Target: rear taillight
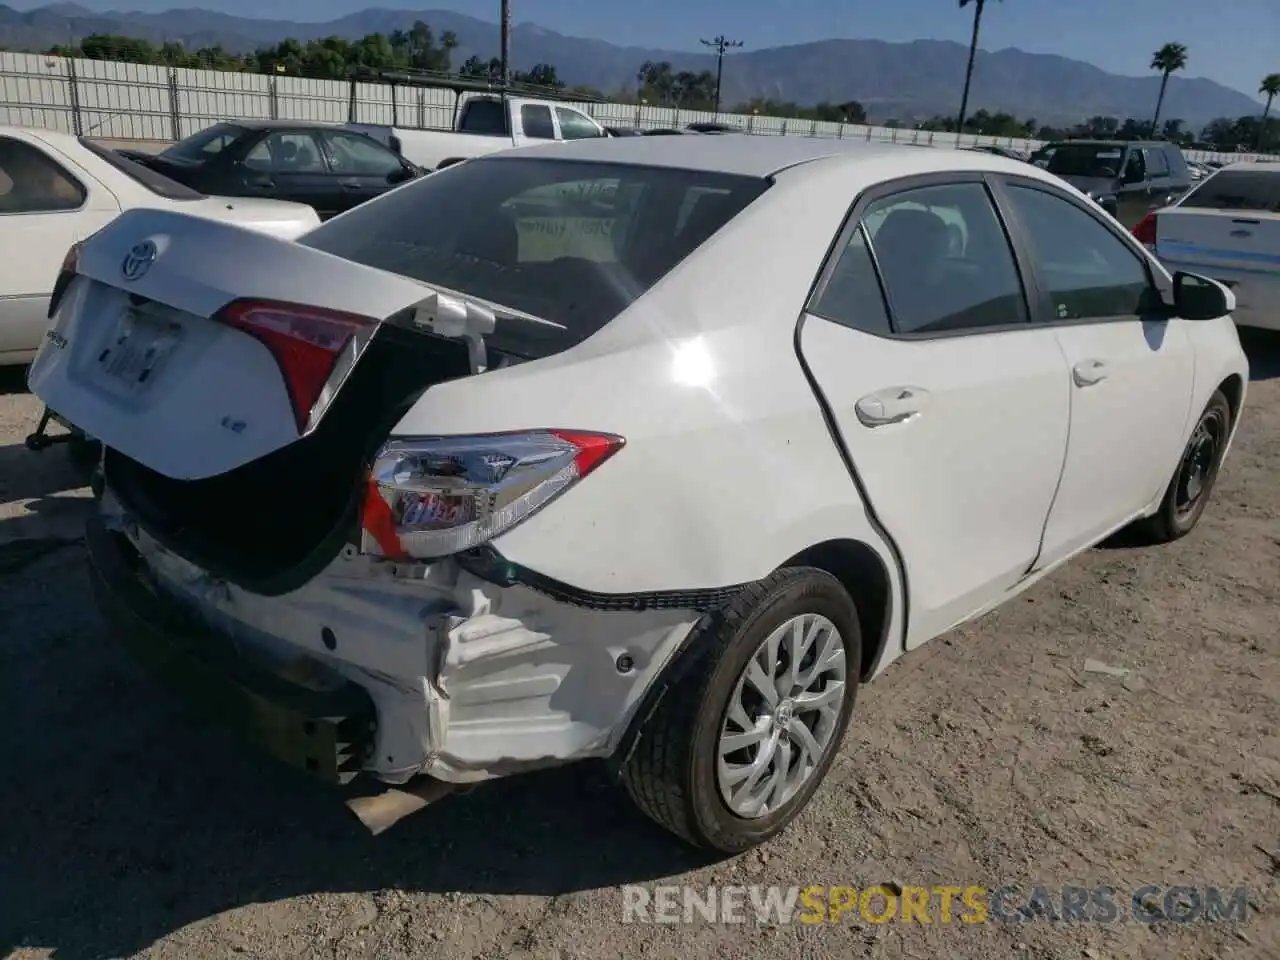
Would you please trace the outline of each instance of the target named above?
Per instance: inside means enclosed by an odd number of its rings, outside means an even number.
[[[481,545],[515,526],[577,483],[623,446],[624,438],[603,433],[550,429],[523,432],[459,437],[414,439],[389,441],[378,454],[372,468],[362,514],[362,553],[393,559],[430,559],[452,555]]]
[[[368,317],[320,308],[269,301],[237,301],[221,311],[216,319],[258,339],[272,354],[286,383],[298,429],[301,434],[315,421],[331,399],[337,385],[354,364],[377,323]]]
[[[1157,213],[1153,211],[1145,215],[1132,230],[1132,234],[1138,241],[1146,246],[1151,247],[1155,245],[1157,240]]]
[[[60,267],[50,299],[47,314],[48,318],[52,318],[67,288],[78,273],[80,251],[82,246],[82,242],[72,243],[67,251]]]

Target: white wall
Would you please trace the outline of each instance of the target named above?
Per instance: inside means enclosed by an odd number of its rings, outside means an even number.
[[[236,118],[272,118],[343,122],[349,118],[350,84],[341,81],[184,69],[170,71],[164,67],[0,52],[0,124],[47,128],[97,137],[127,140],[171,140],[184,137],[218,120]],[[804,136],[929,144],[934,146],[995,145],[1033,151],[1040,141],[955,134],[771,117],[760,117],[612,103],[584,103],[579,105],[604,124],[652,128],[684,126],[692,122],[719,120],[754,134]],[[447,128],[452,122],[454,95],[449,90],[397,88],[382,84],[358,83],[356,95],[359,122],[391,124],[394,120],[402,127]],[[1190,159],[1244,160],[1256,155],[1185,151]]]

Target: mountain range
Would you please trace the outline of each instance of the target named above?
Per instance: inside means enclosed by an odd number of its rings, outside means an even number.
[[[859,100],[872,120],[915,120],[956,111],[968,53],[964,44],[931,40],[897,43],[863,39],[831,39],[732,54],[725,58],[722,101],[729,105],[757,97],[808,104]],[[326,23],[247,19],[201,9],[176,9],[161,13],[95,12],[66,2],[21,12],[0,4],[0,46],[13,50],[42,50],[93,34],[125,35],[155,42],[179,41],[190,49],[219,45],[236,52],[247,52],[289,37],[304,41],[336,35],[353,41],[367,34],[409,29],[417,19],[429,24],[437,37],[452,30],[461,42],[454,54],[455,67],[473,53],[487,59],[499,50],[498,24],[450,11],[366,9]],[[1085,62],[1010,48],[994,52],[978,51],[970,106],[1055,124],[1077,122],[1095,115],[1145,119],[1152,113],[1161,82],[1156,74],[1134,77],[1111,74]],[[715,70],[714,55],[614,45],[603,40],[568,36],[528,23],[512,27],[512,67],[524,70],[540,63],[552,63],[563,81],[611,92],[636,88],[636,71],[645,60],[669,61],[676,70]],[[1261,113],[1262,106],[1251,97],[1207,79],[1174,76],[1170,80],[1162,117],[1179,118],[1195,129],[1212,119]]]

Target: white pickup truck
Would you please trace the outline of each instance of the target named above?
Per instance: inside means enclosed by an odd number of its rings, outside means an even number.
[[[351,123],[346,125],[384,143],[413,163],[428,170],[435,170],[463,160],[541,141],[560,141],[609,136],[603,127],[580,109],[553,101],[494,93],[461,93],[456,107],[454,129],[450,131],[418,130],[386,125]]]
[[[1132,231],[1171,271],[1182,270],[1211,277],[1230,287],[1236,295],[1235,323],[1240,326],[1280,330],[1280,162],[1250,162],[1232,164],[1205,178],[1175,204],[1150,213]]]

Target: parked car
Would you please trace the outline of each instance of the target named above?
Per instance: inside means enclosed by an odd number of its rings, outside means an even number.
[[[130,159],[194,189],[226,196],[265,197],[304,203],[314,208],[323,220],[354,207],[420,175],[424,171],[372,137],[337,125],[294,121],[238,120],[214,124],[156,154],[121,151]]]
[[[1249,375],[1224,286],[1191,274],[1170,275],[1112,218],[1050,173],[988,154],[799,138],[681,137],[659,151],[631,137],[499,152],[428,176],[288,243],[164,211],[130,213],[85,243],[55,307],[54,333],[31,369],[30,387],[104,438],[105,491],[86,535],[96,600],[124,643],[175,687],[278,757],[334,782],[379,780],[399,786],[358,806],[377,828],[451,788],[587,758],[609,758],[641,809],[687,842],[737,852],[774,836],[804,807],[830,767],[851,718],[857,689],[905,652],[1017,595],[1073,556],[1123,527],[1156,543],[1177,540],[1197,526],[1239,421]]]
[[[707,134],[734,134],[746,132],[740,127],[724,123],[705,121],[689,123],[686,128],[693,132]]]
[[[630,137],[643,135],[644,131],[639,128],[633,127],[605,126],[604,129],[609,136],[616,137]]]
[[[1071,140],[1050,143],[1033,155],[1032,162],[1065,180],[1083,191],[1125,226],[1131,228],[1153,208],[1164,206],[1190,188],[1192,181],[1185,158],[1177,145],[1167,141],[1136,142],[1089,140]]]
[[[63,259],[70,248],[114,219],[123,210],[142,208],[178,210],[197,216],[232,222],[287,238],[296,237],[319,223],[314,211],[301,205],[263,200],[234,200],[206,196],[135,164],[93,141],[51,131],[0,126],[0,303],[0,366],[23,365],[33,358],[48,325],[48,308]]]
[[[1280,163],[1252,162],[1231,165],[1215,172],[1171,206],[1150,213],[1134,228],[1134,235],[1172,270],[1196,270],[1231,288],[1237,301],[1233,316],[1237,325],[1280,330]]]
[[[607,138],[606,129],[581,110],[571,105],[529,95],[516,95],[499,92],[487,93],[464,89],[458,93],[453,130],[427,130],[392,127],[383,128],[386,138],[396,140],[404,157],[426,170],[440,169],[463,160],[540,142]],[[360,124],[367,133],[374,125]]]

